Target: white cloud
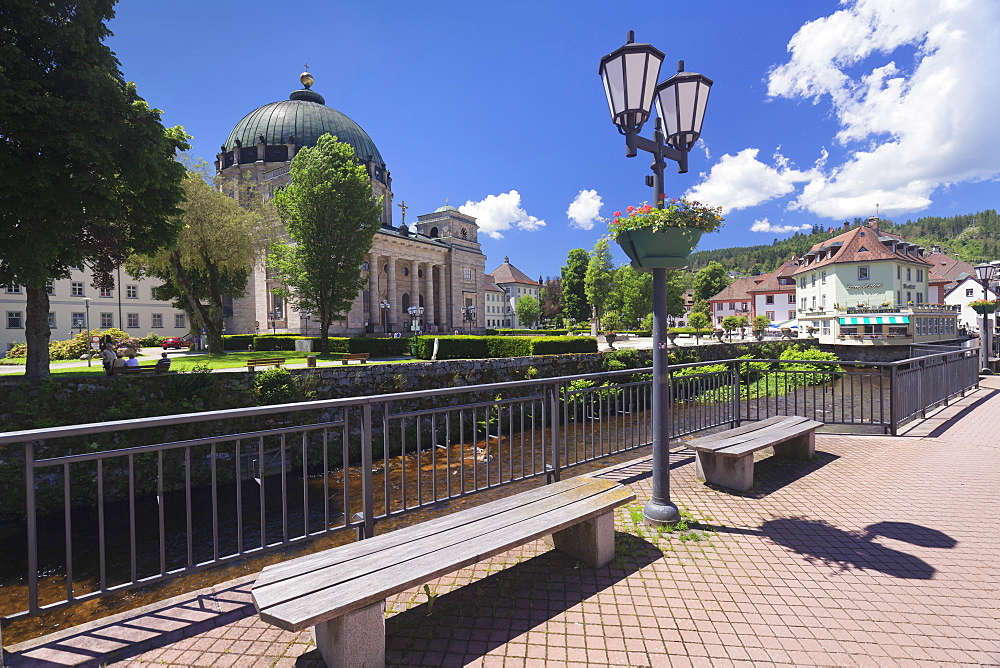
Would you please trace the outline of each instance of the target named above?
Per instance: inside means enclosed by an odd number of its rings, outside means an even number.
[[[771,233],[782,234],[801,230],[803,231],[812,229],[812,226],[808,224],[803,224],[799,226],[793,225],[777,225],[771,224],[767,218],[755,220],[750,229],[753,232]]]
[[[603,202],[601,197],[596,190],[581,190],[569,206],[566,212],[567,216],[570,220],[570,226],[585,230],[591,230],[597,221]]]
[[[545,226],[545,222],[534,216],[529,215],[522,207],[520,194],[515,189],[509,192],[496,195],[490,195],[478,202],[468,201],[458,209],[463,213],[476,217],[480,231],[496,239],[503,238],[502,231],[514,228],[530,231]]]
[[[788,207],[836,220],[869,213],[876,203],[888,215],[917,212],[932,204],[934,193],[953,184],[997,179],[1000,173],[1000,124],[994,119],[1000,104],[1000,2],[985,0],[844,0],[842,10],[803,25],[788,43],[789,61],[772,69],[768,76],[768,96],[829,105],[838,128],[833,137],[821,138],[822,143],[835,142],[846,149],[839,162],[819,160]],[[734,156],[725,155],[693,192],[704,201],[738,208],[792,194],[798,181],[776,164],[770,172],[767,165],[756,164],[748,149]],[[757,185],[764,189],[755,195],[746,190]]]
[[[685,193],[685,197],[715,206],[722,206],[724,212],[751,207],[772,199],[792,193],[796,183],[810,180],[817,174],[816,170],[802,171],[791,168],[787,159],[777,152],[772,156],[773,165],[768,165],[756,159],[760,149],[748,148],[735,155],[726,154],[716,163],[703,181]]]

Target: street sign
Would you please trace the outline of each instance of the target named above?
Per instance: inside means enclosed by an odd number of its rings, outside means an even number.
[[[255,328],[259,328],[260,327],[260,323],[259,321],[255,321]]]
[[[92,336],[90,340],[94,343],[99,343],[100,341],[100,336]]]

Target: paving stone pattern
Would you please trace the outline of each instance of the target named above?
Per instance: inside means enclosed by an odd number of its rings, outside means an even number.
[[[987,378],[980,389],[895,437],[817,434],[817,459],[804,464],[757,454],[754,488],[740,495],[696,482],[691,451],[672,452],[672,497],[693,521],[686,531],[658,533],[641,525],[641,505],[651,494],[648,457],[592,474],[619,480],[635,489],[640,502],[618,510],[615,563],[593,571],[537,541],[429,583],[432,604],[422,587],[388,600],[387,659],[392,666],[453,666],[588,665],[599,666],[899,666],[1000,665],[1000,379]],[[20,645],[7,655],[8,665],[47,665],[322,666],[308,632],[287,633],[259,622],[249,601],[251,577]]]

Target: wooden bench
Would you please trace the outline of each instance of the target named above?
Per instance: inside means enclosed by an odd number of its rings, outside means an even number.
[[[125,374],[157,373],[158,374],[167,372],[169,369],[169,364],[154,364],[156,365],[138,366],[125,366],[123,372]]]
[[[360,361],[361,364],[365,364],[371,354],[367,353],[347,353],[342,356],[340,360],[343,365],[347,365],[349,361],[356,360]]]
[[[327,666],[385,666],[385,599],[391,596],[461,568],[548,535],[550,545],[598,569],[614,559],[614,508],[635,500],[635,494],[616,482],[576,477],[364,540],[264,568],[251,591],[261,620],[287,630],[298,631],[312,626],[314,639]]]
[[[749,490],[753,483],[753,452],[772,446],[776,455],[804,459],[812,458],[815,454],[815,431],[823,423],[798,416],[776,416],[690,441],[686,445],[697,453],[696,474],[699,480],[741,491]]]
[[[247,364],[248,369],[252,371],[258,366],[272,366],[279,367],[285,363],[285,358],[274,357],[276,358],[260,358],[248,359]]]

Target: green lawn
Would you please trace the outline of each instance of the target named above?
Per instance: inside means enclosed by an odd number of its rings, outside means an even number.
[[[171,355],[171,372],[188,372],[196,370],[209,370],[246,367],[246,362],[250,359],[279,357],[285,359],[288,364],[305,364],[308,353],[295,351],[273,351],[269,352],[229,352],[221,354],[207,354]],[[55,361],[50,366],[51,375],[104,375],[104,370],[99,359],[94,359],[92,367],[80,366],[66,366],[66,364],[80,364],[73,361]],[[147,347],[146,354],[138,357],[141,365],[145,366],[153,364],[160,358],[161,349]],[[343,366],[339,361],[341,355],[335,353],[325,357],[316,353],[318,366]],[[396,360],[369,360],[368,364],[398,363],[404,361],[415,361],[410,359]],[[25,360],[21,359],[7,361],[23,364]],[[350,362],[347,366],[357,366],[359,362]]]

